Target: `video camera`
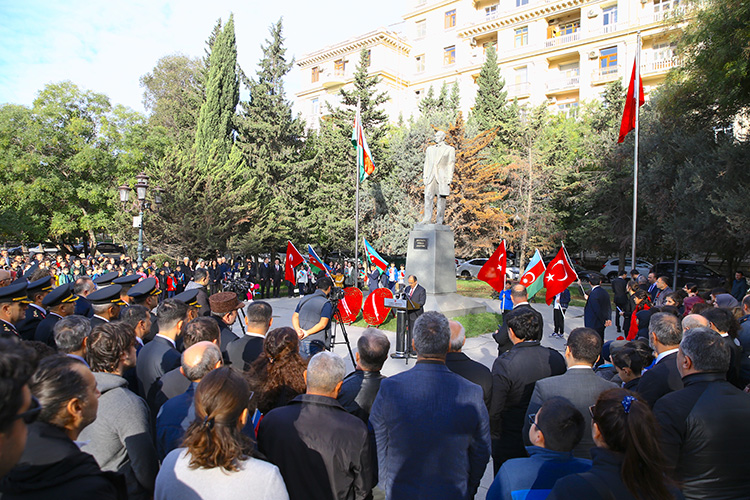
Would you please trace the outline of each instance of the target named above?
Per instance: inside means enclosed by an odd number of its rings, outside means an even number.
[[[328,298],[330,302],[335,302],[340,300],[344,298],[345,294],[344,289],[340,287],[332,286],[331,291]]]

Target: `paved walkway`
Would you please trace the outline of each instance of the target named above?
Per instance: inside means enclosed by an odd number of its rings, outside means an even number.
[[[491,335],[492,331],[476,337],[467,338],[463,351],[471,358],[491,368],[493,363],[497,356],[497,345]],[[300,298],[277,298],[265,300],[273,307],[273,328],[292,326],[291,318]],[[548,337],[554,329],[552,306],[537,303],[531,305],[541,313],[544,319],[544,337],[541,344],[555,349],[563,353],[566,340]],[[402,372],[414,366],[415,360],[411,359],[407,362],[403,360],[388,359],[383,368],[382,373],[389,376]],[[565,323],[565,330],[568,334],[572,329],[583,326],[583,308],[571,306],[567,312]],[[354,369],[339,326],[336,335],[336,342],[343,342],[334,346],[334,352],[345,359],[347,366],[347,373]],[[491,461],[482,480],[480,488],[474,500],[484,500],[488,489],[493,479]],[[357,341],[364,328],[349,325],[345,327],[352,350],[355,353]],[[500,312],[499,301],[488,299],[474,299],[485,304],[489,312]],[[614,340],[617,335],[614,325],[605,330],[605,340]],[[391,352],[395,351],[395,333],[386,331],[387,335],[391,342]],[[240,333],[238,323],[233,327],[236,333]]]

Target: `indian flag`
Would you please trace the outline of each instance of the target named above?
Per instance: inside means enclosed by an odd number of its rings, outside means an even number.
[[[359,179],[361,182],[374,171],[374,165],[370,151],[366,141],[362,125],[360,109],[360,104],[358,101],[356,116],[351,139],[353,145],[356,149],[357,164],[360,178]]]
[[[537,248],[533,257],[527,266],[520,280],[520,284],[524,285],[527,290],[528,297],[532,298],[544,285],[545,266],[541,256]]]

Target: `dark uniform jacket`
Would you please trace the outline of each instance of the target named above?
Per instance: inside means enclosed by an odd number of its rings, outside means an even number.
[[[0,320],[0,338],[11,338],[20,339],[20,338],[14,325],[5,321]]]
[[[270,411],[261,422],[258,433],[258,448],[269,460],[279,468],[285,483],[291,500],[299,500],[364,499],[370,492],[375,483],[376,471],[367,428],[361,420],[347,413],[337,401],[329,397],[303,394],[298,396],[287,405]]]
[[[46,318],[46,312],[43,312],[33,305],[29,305],[26,310],[26,315],[24,320],[20,321],[16,327],[19,336],[24,340],[34,340],[36,330],[41,321]]]
[[[33,340],[45,343],[51,347],[56,348],[56,344],[54,338],[54,326],[62,318],[58,315],[52,312],[49,312],[44,320],[41,321],[37,327]]]
[[[56,500],[71,499],[124,500],[127,496],[124,477],[117,473],[102,471],[91,454],[83,453],[61,428],[38,421],[28,426],[28,436],[26,446],[19,462],[0,483],[0,493],[3,500],[21,499],[30,500]]]
[[[750,493],[750,453],[750,396],[728,383],[723,373],[696,373],[683,377],[684,389],[663,396],[654,406],[654,413],[661,428],[660,444],[670,467],[682,486],[682,490],[686,498],[723,500],[747,498]]]

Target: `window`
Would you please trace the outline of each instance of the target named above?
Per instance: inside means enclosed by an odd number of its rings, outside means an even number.
[[[602,10],[603,16],[603,24],[605,27],[615,25],[617,22],[617,5],[605,8]]]
[[[444,48],[444,66],[453,65],[456,61],[456,59],[455,46],[452,46]]]
[[[569,118],[575,118],[577,115],[579,103],[577,101],[575,102],[564,103],[558,105],[558,112],[564,115]]]
[[[580,20],[576,20],[560,24],[557,31],[558,36],[562,36],[574,33],[580,30]]]
[[[576,63],[562,64],[559,67],[559,71],[562,77],[571,78],[579,76],[580,72],[579,63],[575,62]]]
[[[485,8],[485,14],[486,18],[490,19],[494,18],[497,14],[498,5],[494,4]]]
[[[319,113],[320,108],[319,107],[319,100],[318,98],[314,98],[313,100],[312,98],[312,114],[316,117]]]
[[[426,36],[426,20],[423,20],[416,22],[416,38],[421,38]]]
[[[617,71],[617,47],[611,47],[609,48],[601,49],[599,58],[600,62],[600,66],[601,74],[603,75],[615,72]]]
[[[339,59],[334,62],[334,70],[337,75],[343,75],[345,68],[346,61],[343,59]]]
[[[419,73],[425,71],[425,58],[424,54],[415,57],[416,68],[415,68],[417,73]]]
[[[516,68],[514,71],[514,84],[519,85],[528,82],[528,69],[525,65],[524,67]]]
[[[516,2],[516,7],[520,7],[523,6],[528,5],[529,1],[530,0],[515,0]]]
[[[528,26],[520,28],[515,30],[514,43],[514,47],[516,48],[528,45]]]
[[[680,0],[654,0],[654,13],[664,13],[676,7],[680,4]]]
[[[653,49],[653,57],[655,62],[670,61],[674,58],[676,45],[675,43],[665,42],[654,44]]]
[[[312,73],[311,82],[314,83],[319,81],[319,77],[321,72],[319,66],[318,68],[317,66],[312,68]]]
[[[445,12],[445,15],[444,26],[446,29],[455,27],[456,25],[456,10],[454,9],[449,11]]]

